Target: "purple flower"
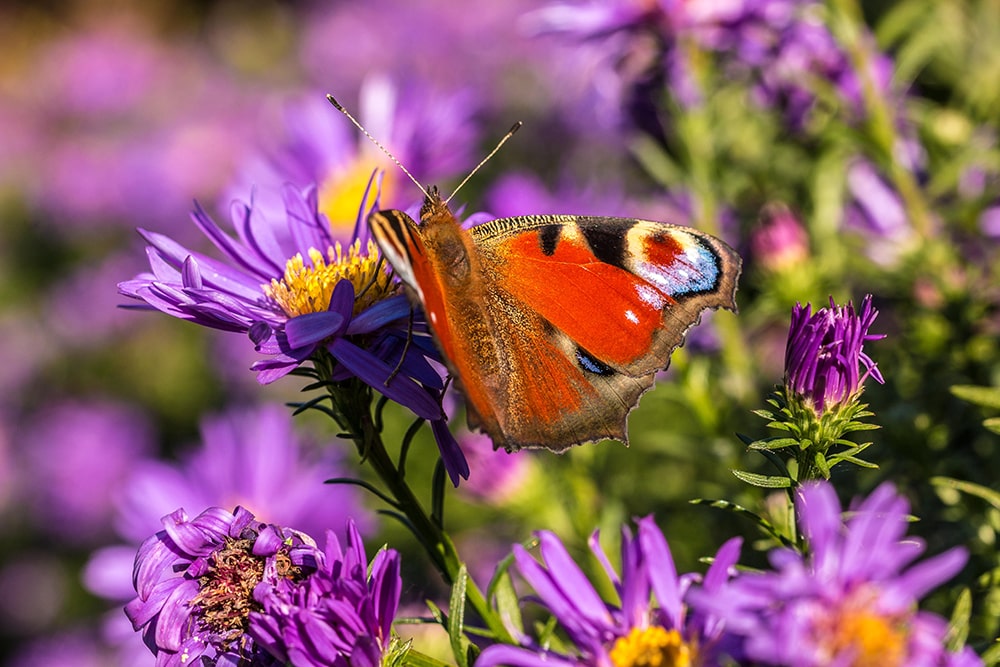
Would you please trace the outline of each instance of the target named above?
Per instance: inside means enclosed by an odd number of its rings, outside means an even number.
[[[863,350],[864,342],[881,339],[884,335],[869,334],[869,329],[878,313],[872,306],[872,297],[868,294],[862,301],[860,314],[856,314],[852,302],[843,307],[836,306],[831,296],[829,309],[823,307],[812,314],[810,304],[797,304],[793,310],[785,355],[785,386],[789,394],[801,397],[818,414],[852,401],[862,390],[864,381],[870,376],[880,383],[884,381],[875,363]]]
[[[750,235],[750,247],[752,256],[760,266],[771,271],[780,271],[795,267],[805,261],[809,256],[809,240],[807,232],[795,215],[784,204],[770,204],[764,208],[759,224]]]
[[[287,374],[317,353],[327,352],[333,360],[331,379],[336,381],[356,377],[427,419],[440,419],[442,410],[432,391],[442,389],[441,379],[424,358],[435,354],[428,337],[415,334],[406,358],[394,374],[405,344],[410,305],[381,267],[374,241],[362,246],[363,221],[368,210],[368,191],[357,211],[355,240],[347,249],[334,239],[328,220],[317,208],[316,189],[300,191],[290,186],[284,189],[285,211],[281,218],[265,217],[252,204],[234,203],[232,215],[238,238],[230,237],[199,207],[192,219],[226,258],[226,263],[185,248],[166,236],[144,230],[139,231],[150,244],[147,250],[152,271],[118,285],[121,293],[174,316],[209,327],[248,334],[258,350],[271,358],[253,364],[261,383],[269,383]]]
[[[943,665],[982,665],[970,649],[956,655],[943,649],[947,623],[940,616],[916,610],[919,599],[960,571],[968,555],[959,547],[913,565],[926,547],[921,539],[906,536],[909,505],[887,482],[851,509],[850,518],[844,521],[836,494],[830,483],[820,482],[802,486],[796,504],[800,527],[808,545],[808,556],[783,548],[770,552],[773,571],[744,574],[723,586],[716,596],[699,593],[693,599],[694,607],[723,617],[729,630],[744,637],[746,656],[763,664],[802,667],[870,665],[932,667]]]
[[[831,87],[852,122],[864,117],[866,111],[862,94],[862,79],[847,54],[819,18],[820,3],[810,0],[734,0],[730,2],[697,2],[620,0],[609,3],[581,2],[558,2],[529,15],[528,21],[539,32],[556,32],[572,35],[586,42],[601,41],[611,70],[621,82],[620,103],[624,112],[643,130],[665,86],[684,105],[699,103],[702,93],[690,75],[689,56],[681,45],[689,42],[717,55],[720,63],[730,76],[743,76],[751,81],[756,99],[765,106],[780,108],[792,127],[801,128],[818,100],[817,81]],[[877,89],[885,94],[890,86],[892,60],[871,48],[871,77]],[[606,72],[596,78],[600,88],[609,89]]]
[[[866,252],[875,261],[884,266],[893,265],[916,240],[916,235],[900,196],[868,161],[859,159],[851,163],[847,171],[847,189],[851,198],[844,212],[844,223],[846,227],[860,232],[866,239]]]
[[[246,507],[261,520],[270,523],[295,526],[308,534],[321,534],[331,526],[343,526],[349,518],[366,528],[371,521],[352,487],[324,484],[325,480],[344,472],[336,452],[327,449],[322,457],[314,457],[293,428],[293,420],[288,410],[278,404],[237,409],[202,420],[200,446],[182,457],[179,464],[150,459],[135,463],[127,476],[118,485],[114,525],[119,535],[128,545],[105,547],[94,554],[85,571],[84,582],[91,591],[112,600],[126,599],[132,594],[122,573],[130,570],[136,546],[158,527],[162,516],[177,507]]]
[[[285,136],[275,145],[266,147],[261,154],[249,159],[229,194],[254,191],[254,204],[267,216],[284,214],[283,185],[290,184],[301,189],[317,183],[318,210],[328,219],[337,239],[348,240],[371,174],[375,169],[385,169],[379,188],[379,199],[384,207],[404,209],[420,201],[421,193],[388,158],[329,103],[323,94],[316,92],[289,102],[283,107],[282,124]],[[425,184],[451,177],[475,162],[471,151],[479,144],[472,120],[476,107],[467,93],[431,93],[421,82],[413,81],[405,85],[397,85],[383,77],[370,76],[362,83],[356,115],[362,124],[412,173]]]
[[[135,630],[142,631],[145,643],[155,656],[157,666],[187,664],[203,656],[211,664],[280,665],[278,661],[261,649],[247,633],[250,613],[262,607],[254,598],[255,588],[285,579],[295,581],[307,577],[322,563],[323,555],[309,536],[291,529],[258,522],[249,511],[238,506],[233,513],[213,507],[191,520],[181,508],[163,518],[164,529],[144,541],[136,556],[132,580],[138,595],[126,605],[125,611]]]
[[[115,664],[104,648],[95,639],[92,632],[82,629],[74,629],[36,639],[18,649],[5,662],[6,667],[58,667],[64,665],[72,665],[76,667],[105,667]]]
[[[520,545],[514,545],[514,556],[518,571],[535,591],[541,604],[549,610],[564,630],[573,651],[560,652],[541,646],[528,637],[519,638],[521,646],[495,645],[485,648],[475,667],[564,667],[651,664],[674,665],[688,664],[715,665],[719,656],[729,653],[727,636],[716,615],[689,610],[685,600],[698,575],[677,575],[668,544],[650,516],[638,522],[638,538],[633,538],[628,528],[622,530],[622,576],[618,576],[597,541],[597,533],[591,539],[591,550],[604,568],[618,596],[618,605],[604,602],[556,536],[548,532],[539,532],[542,560],[541,565]],[[720,549],[699,587],[711,596],[726,583],[739,555],[740,539],[731,539]]]
[[[284,664],[339,667],[379,667],[392,638],[391,626],[398,608],[402,584],[400,573],[400,555],[393,549],[382,549],[368,562],[360,535],[355,526],[349,524],[346,548],[342,548],[333,532],[328,532],[326,545],[316,569],[300,581],[293,578],[267,578],[254,590],[254,599],[262,608],[250,612],[249,633],[256,642]]]
[[[523,489],[531,470],[528,452],[510,453],[502,449],[495,449],[491,438],[484,434],[470,432],[464,428],[458,437],[462,451],[466,454],[470,469],[469,481],[461,488],[469,498],[482,502],[495,504],[504,502],[515,497],[519,490]]]
[[[86,544],[99,543],[110,534],[116,492],[138,462],[153,451],[153,432],[146,415],[133,407],[107,401],[91,400],[48,404],[27,418],[15,436],[21,460],[18,465],[25,483],[21,493],[40,527],[63,540]]]

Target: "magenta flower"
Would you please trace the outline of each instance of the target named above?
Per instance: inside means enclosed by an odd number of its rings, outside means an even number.
[[[880,383],[884,381],[875,363],[863,350],[864,342],[881,339],[884,335],[869,334],[869,329],[878,313],[873,307],[871,294],[862,300],[860,314],[856,314],[852,303],[838,308],[831,297],[829,309],[821,308],[813,314],[810,305],[802,306],[798,303],[793,310],[785,357],[785,386],[789,394],[802,397],[818,414],[852,400],[862,391],[864,381],[870,376]]]
[[[257,643],[285,664],[321,667],[379,667],[392,639],[391,626],[398,608],[402,584],[400,573],[400,555],[393,549],[382,549],[368,562],[360,535],[355,526],[349,524],[346,549],[342,549],[335,535],[328,531],[327,543],[317,567],[308,577],[298,581],[292,578],[265,579],[254,591],[254,598],[263,608],[250,613],[249,633]]]
[[[87,401],[51,402],[25,420],[16,435],[21,500],[42,529],[64,542],[88,545],[101,544],[110,534],[118,489],[141,461],[151,454],[154,448],[154,434],[147,416],[133,406],[95,399]]]
[[[947,625],[942,617],[916,609],[920,599],[960,571],[968,555],[959,547],[914,565],[926,547],[921,539],[906,536],[909,506],[888,482],[850,509],[850,518],[843,521],[840,504],[832,485],[823,481],[802,486],[796,503],[799,525],[808,544],[807,556],[783,547],[770,552],[773,571],[744,574],[721,587],[715,595],[699,593],[693,597],[694,608],[723,617],[729,630],[745,638],[746,656],[762,664],[807,667],[879,665],[887,667],[932,667],[982,664],[970,649],[953,655],[943,648]]]
[[[613,2],[556,2],[530,15],[530,23],[540,31],[566,34],[585,42],[602,42],[608,64],[597,77],[603,89],[609,86],[608,79],[616,77],[621,81],[621,107],[633,124],[650,132],[660,94],[666,88],[684,105],[696,104],[703,94],[691,76],[687,53],[679,46],[687,40],[716,55],[729,76],[745,75],[762,106],[779,109],[792,127],[801,128],[818,99],[816,81],[827,82],[852,121],[863,118],[866,112],[862,92],[862,76],[856,71],[848,55],[817,15],[822,6],[814,0],[739,0],[717,3],[664,1],[617,0]],[[870,75],[877,89],[885,94],[890,87],[891,59],[872,49]],[[640,61],[644,68],[626,66]]]
[[[569,652],[555,651],[538,644],[528,637],[520,637],[521,647],[498,644],[485,648],[475,667],[579,667],[583,666],[602,667],[645,664],[674,665],[715,665],[721,656],[730,654],[729,640],[716,615],[689,610],[685,600],[698,575],[677,575],[668,544],[650,516],[639,521],[638,539],[633,538],[628,528],[622,530],[622,574],[619,578],[597,541],[597,533],[591,539],[591,550],[604,568],[619,597],[617,605],[604,602],[556,536],[548,532],[539,533],[543,563],[539,564],[520,544],[514,547],[515,562],[520,573],[536,592],[539,601],[558,620],[572,648]],[[726,583],[739,555],[740,539],[731,539],[720,549],[700,586],[707,594],[712,595]]]
[[[808,233],[796,216],[784,204],[770,204],[762,211],[760,223],[752,232],[750,238],[750,248],[753,259],[766,270],[780,271],[796,267],[806,260],[810,254]]]

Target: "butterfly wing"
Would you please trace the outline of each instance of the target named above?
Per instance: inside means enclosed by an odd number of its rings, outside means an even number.
[[[534,445],[559,450],[575,444],[606,438],[627,440],[626,417],[644,391],[652,386],[655,373],[668,365],[669,357],[705,308],[735,308],[735,288],[740,269],[739,255],[720,240],[692,229],[658,222],[621,218],[570,216],[533,216],[493,220],[470,230],[480,265],[483,297],[493,330],[501,333],[496,343],[506,371],[503,390],[498,394],[490,416],[478,414],[480,425],[501,445],[511,449]]]
[[[538,216],[498,219],[465,231],[437,198],[426,204],[420,227],[400,211],[380,211],[370,218],[373,234],[392,265],[424,309],[451,372],[457,378],[467,398],[470,424],[487,432],[497,445],[512,451],[524,447],[543,447],[559,451],[575,444],[608,438],[627,441],[626,418],[642,394],[652,386],[655,373],[666,367],[671,353],[705,308],[735,308],[734,296],[740,267],[738,254],[718,239],[684,227],[636,219],[565,216]]]

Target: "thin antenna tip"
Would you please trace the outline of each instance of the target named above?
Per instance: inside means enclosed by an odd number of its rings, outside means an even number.
[[[331,95],[333,94],[327,94],[326,96],[329,102],[336,108],[341,111],[345,110],[343,106]]]
[[[512,126],[509,131],[511,135],[515,133],[522,127],[523,123],[522,121],[518,120]]]

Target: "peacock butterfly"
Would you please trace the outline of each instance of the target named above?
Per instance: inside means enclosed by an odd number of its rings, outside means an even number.
[[[489,434],[495,445],[513,451],[530,446],[560,451],[577,444],[606,439],[627,440],[627,416],[654,382],[655,374],[668,365],[670,355],[707,308],[736,310],[735,295],[742,259],[729,245],[711,235],[683,226],[631,218],[563,215],[540,215],[496,219],[465,230],[436,188],[424,189],[426,195],[418,223],[399,209],[375,211],[368,219],[375,240],[416,304],[422,307],[448,367],[466,397],[469,424]],[[329,100],[371,138],[332,96]]]

